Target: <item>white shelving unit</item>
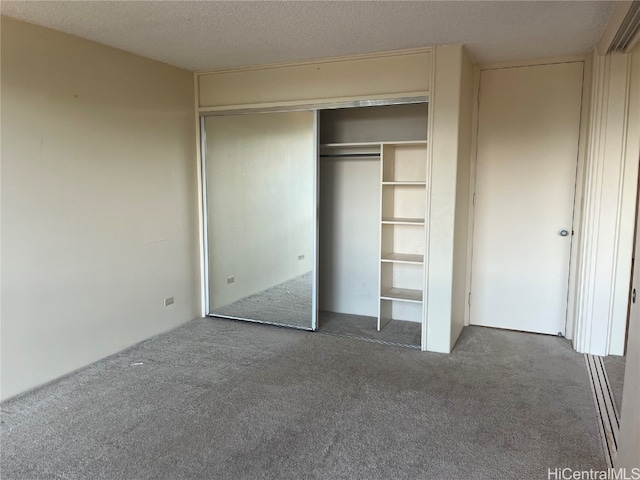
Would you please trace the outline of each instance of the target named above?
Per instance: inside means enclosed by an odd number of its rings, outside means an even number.
[[[380,274],[380,301],[377,328],[381,331],[391,320],[400,320],[422,322],[424,282],[425,218],[427,174],[426,173],[427,141],[422,141],[411,142],[381,143],[381,183]]]
[[[379,331],[393,320],[414,322],[395,331],[390,327],[381,338],[408,338],[421,329],[424,334],[425,266],[425,227],[426,192],[431,179],[427,178],[428,140],[428,105],[424,103],[322,110],[319,117],[320,162],[319,304],[322,311],[374,318],[375,329]]]

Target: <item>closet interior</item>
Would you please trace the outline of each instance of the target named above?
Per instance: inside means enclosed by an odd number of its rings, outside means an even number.
[[[319,225],[318,320],[320,331],[365,338],[378,341],[420,347],[424,302],[425,213],[427,185],[427,103],[320,110],[319,115]]]

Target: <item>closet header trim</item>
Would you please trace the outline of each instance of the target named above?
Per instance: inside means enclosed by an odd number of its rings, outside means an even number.
[[[265,107],[261,107],[222,109],[200,109],[200,117],[263,113],[318,110],[327,110],[345,108],[361,107],[386,106],[408,104],[428,103],[429,99],[428,95],[424,94],[417,96],[392,98],[355,100],[339,102],[311,104],[291,105],[285,105]]]
[[[284,106],[334,103],[340,101],[390,98],[397,95],[403,97],[428,94],[431,84],[432,50],[409,51],[363,58],[327,59],[308,63],[268,66],[258,68],[195,74],[199,109],[215,109],[228,110],[251,107]]]

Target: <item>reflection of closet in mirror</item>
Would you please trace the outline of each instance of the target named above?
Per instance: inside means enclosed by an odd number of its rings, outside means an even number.
[[[208,270],[208,314],[218,316],[311,329],[314,323],[313,300],[313,277],[315,230],[315,174],[316,162],[315,113],[307,111],[205,116],[203,154],[205,167]]]
[[[359,337],[391,343],[420,347],[423,309],[427,142],[427,103],[321,110],[319,119],[320,141],[320,192],[318,318],[320,331]]]

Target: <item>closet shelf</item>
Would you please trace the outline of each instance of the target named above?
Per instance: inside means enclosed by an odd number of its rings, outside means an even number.
[[[380,160],[381,156],[381,149],[380,144],[371,144],[367,143],[357,144],[354,143],[350,144],[324,144],[320,146],[319,155],[320,158],[341,159],[373,159]]]
[[[382,145],[391,145],[400,147],[407,146],[424,146],[428,144],[428,140],[410,140],[408,141],[397,141],[385,142],[381,142]]]
[[[402,147],[407,146],[424,146],[428,144],[428,140],[410,140],[406,141],[393,141],[371,142],[346,142],[340,143],[338,142],[322,143],[319,146],[322,148],[349,147],[379,147],[382,145],[389,145]]]
[[[381,300],[386,300],[401,301],[415,303],[422,303],[422,290],[407,289],[397,288],[392,288],[385,291],[381,294]]]
[[[336,159],[341,158],[347,158],[358,159],[356,158],[365,159],[369,159],[373,158],[378,159],[380,158],[380,154],[376,153],[346,153],[324,154],[324,153],[319,155],[320,158],[332,158]]]
[[[424,255],[414,254],[392,253],[391,254],[383,255],[381,259],[382,262],[398,263],[415,264],[424,264]]]
[[[392,224],[413,225],[425,225],[425,219],[415,218],[383,218],[381,224]]]
[[[362,147],[374,147],[379,148],[382,143],[376,142],[348,142],[344,143],[326,143],[320,144],[320,148],[336,148],[341,147],[339,148]]]
[[[382,185],[399,186],[426,186],[426,182],[424,181],[384,181],[383,180]]]

